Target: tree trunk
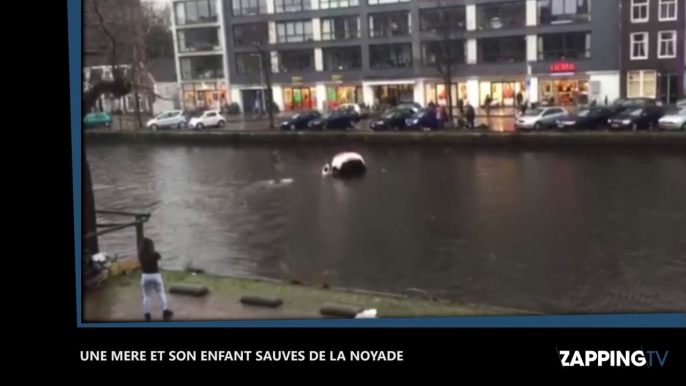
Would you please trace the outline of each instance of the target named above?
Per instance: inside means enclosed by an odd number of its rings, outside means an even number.
[[[97,235],[86,239],[85,235],[96,232],[97,228],[96,224],[97,222],[93,188],[92,183],[89,165],[86,155],[85,144],[82,144],[82,247],[83,252],[91,255],[99,253],[99,245]]]
[[[445,87],[447,91],[447,113],[448,121],[449,125],[452,125],[453,119],[453,111],[452,88],[452,84],[451,73],[450,69],[448,69],[446,79],[445,78],[446,83]]]

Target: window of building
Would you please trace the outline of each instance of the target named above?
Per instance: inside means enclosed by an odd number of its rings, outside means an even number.
[[[634,23],[643,22],[647,22],[649,18],[649,0],[631,0],[631,21]]]
[[[507,63],[522,62],[526,61],[526,38],[523,36],[513,36],[511,37],[489,38],[479,39],[478,46],[479,62],[486,63]]]
[[[359,104],[363,102],[363,91],[361,86],[329,86],[327,89],[327,102],[329,109],[335,109],[342,104],[351,103]]]
[[[217,51],[222,49],[220,42],[219,32],[219,28],[195,28],[191,29],[180,29],[178,32],[177,37],[179,48],[179,52],[192,52]]]
[[[369,48],[371,69],[398,68],[412,67],[412,48],[411,43],[404,43],[400,44],[388,44],[370,45]]]
[[[254,52],[247,53],[236,53],[236,73],[241,74],[260,73],[262,64],[260,62],[259,54]]]
[[[222,56],[220,55],[214,55],[210,56],[197,56],[180,58],[181,79],[184,80],[220,79],[224,77],[224,72]]]
[[[280,43],[288,43],[312,41],[313,39],[312,21],[307,20],[305,21],[298,21],[280,22],[276,24],[277,30],[277,41]]]
[[[247,16],[263,14],[267,14],[267,0],[232,0],[233,16]]]
[[[356,70],[362,68],[361,47],[358,46],[354,47],[341,47],[323,48],[323,66],[325,71],[337,71]]]
[[[280,72],[290,73],[291,72],[304,72],[315,71],[314,60],[314,51],[311,49],[300,49],[298,50],[286,50],[278,52],[279,60],[279,66]]]
[[[369,6],[370,5],[380,5],[385,4],[404,3],[412,1],[410,0],[367,0]]]
[[[649,98],[655,98],[657,94],[657,71],[632,71],[627,73],[627,81],[628,85],[627,90],[627,98],[638,98],[642,97]]]
[[[633,60],[648,59],[648,32],[640,32],[630,34],[631,48],[630,58]]]
[[[677,20],[677,0],[659,0],[659,21],[673,21]]]
[[[578,59],[591,58],[591,33],[579,33],[561,33],[540,35],[538,39],[538,60]]]
[[[466,30],[466,7],[462,6],[458,6],[456,7],[426,9],[420,9],[419,15],[420,21],[420,27],[421,31],[434,32],[436,33],[444,30],[444,28],[449,28],[456,31]]]
[[[320,4],[319,9],[326,9],[343,8],[359,6],[359,0],[319,0]]]
[[[311,0],[274,0],[275,13],[279,13],[298,12],[311,10]]]
[[[325,19],[321,19],[322,40],[343,40],[359,38],[360,23],[359,16],[344,16]]]
[[[446,63],[457,64],[461,64],[466,63],[466,41],[462,40],[454,40],[450,41],[439,41],[427,42],[422,45],[422,62],[424,66],[431,67],[441,66],[441,68],[445,68]]]
[[[268,23],[249,23],[247,24],[241,24],[233,26],[234,44],[238,47],[243,47],[252,46],[256,43],[261,45],[265,45],[269,43]]]
[[[667,58],[676,58],[676,50],[677,38],[676,31],[662,31],[658,33],[658,58],[662,59]]]
[[[591,0],[538,0],[538,18],[539,24],[545,25],[586,22],[590,21],[591,17]]]
[[[411,33],[411,20],[409,11],[401,11],[397,12],[390,12],[373,14],[369,15],[369,35],[371,38],[384,37],[388,37],[409,36]]]
[[[218,22],[217,5],[217,0],[197,0],[195,1],[179,2],[175,4],[175,9],[176,25],[185,25],[209,23],[214,23]]]
[[[508,28],[517,28],[526,26],[526,1],[508,1],[508,2],[480,4],[476,5],[477,29],[481,30]]]
[[[312,110],[317,109],[316,90],[314,87],[286,87],[284,90],[284,110],[288,111],[295,110]]]

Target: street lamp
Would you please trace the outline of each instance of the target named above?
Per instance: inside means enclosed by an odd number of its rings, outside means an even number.
[[[264,66],[263,63],[264,59],[263,59],[265,52],[259,42],[252,43],[260,58],[260,66],[261,80],[264,84],[266,88],[266,93],[268,94],[268,98],[263,94],[264,107],[266,108],[269,115],[270,129],[271,130],[275,129],[274,128],[273,101],[270,75],[271,72],[269,66]]]

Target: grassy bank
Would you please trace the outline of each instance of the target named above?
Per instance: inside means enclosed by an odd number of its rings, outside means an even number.
[[[351,143],[378,144],[420,144],[510,146],[595,146],[608,147],[612,146],[669,147],[675,148],[686,147],[686,133],[682,132],[574,132],[570,133],[550,132],[536,133],[496,132],[462,132],[454,131],[432,132],[391,132],[381,133],[365,131],[339,132],[296,132],[242,131],[168,131],[154,132],[150,131],[130,132],[104,131],[87,131],[85,137],[90,144],[107,143],[157,143],[180,144],[242,144],[246,143],[297,144],[313,143],[324,144]]]
[[[457,316],[519,315],[532,314],[519,311],[472,305],[460,305],[447,302],[381,294],[354,292],[338,289],[326,289],[254,279],[242,279],[175,271],[165,271],[163,275],[167,289],[175,283],[187,283],[200,284],[208,287],[210,293],[203,298],[176,297],[171,301],[178,305],[182,299],[185,309],[192,308],[185,313],[192,314],[194,320],[225,318],[232,319],[269,318],[284,315],[300,318],[320,318],[319,310],[326,302],[366,308],[376,308],[379,317]],[[96,290],[94,295],[86,295],[85,308],[102,306],[103,302],[124,302],[128,299],[135,299],[131,312],[139,316],[140,273],[133,273],[129,275],[111,278],[102,289]],[[242,295],[253,294],[282,298],[283,302],[278,315],[245,313],[245,309],[255,309],[255,307],[241,306],[239,301]],[[108,318],[101,315],[93,318],[102,320]],[[126,318],[120,311],[118,319]],[[271,309],[262,309],[261,312],[269,312]],[[110,305],[109,309],[117,307]],[[218,306],[224,310],[217,310]],[[123,296],[128,293],[132,296]]]

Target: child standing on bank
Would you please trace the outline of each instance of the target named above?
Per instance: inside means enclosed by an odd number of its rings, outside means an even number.
[[[159,268],[159,261],[162,257],[155,249],[154,243],[151,239],[146,237],[143,240],[139,250],[138,255],[142,273],[141,278],[141,284],[143,295],[143,305],[145,320],[151,322],[151,295],[154,291],[160,300],[163,312],[163,321],[169,321],[174,313],[169,309],[164,288],[163,280]]]

